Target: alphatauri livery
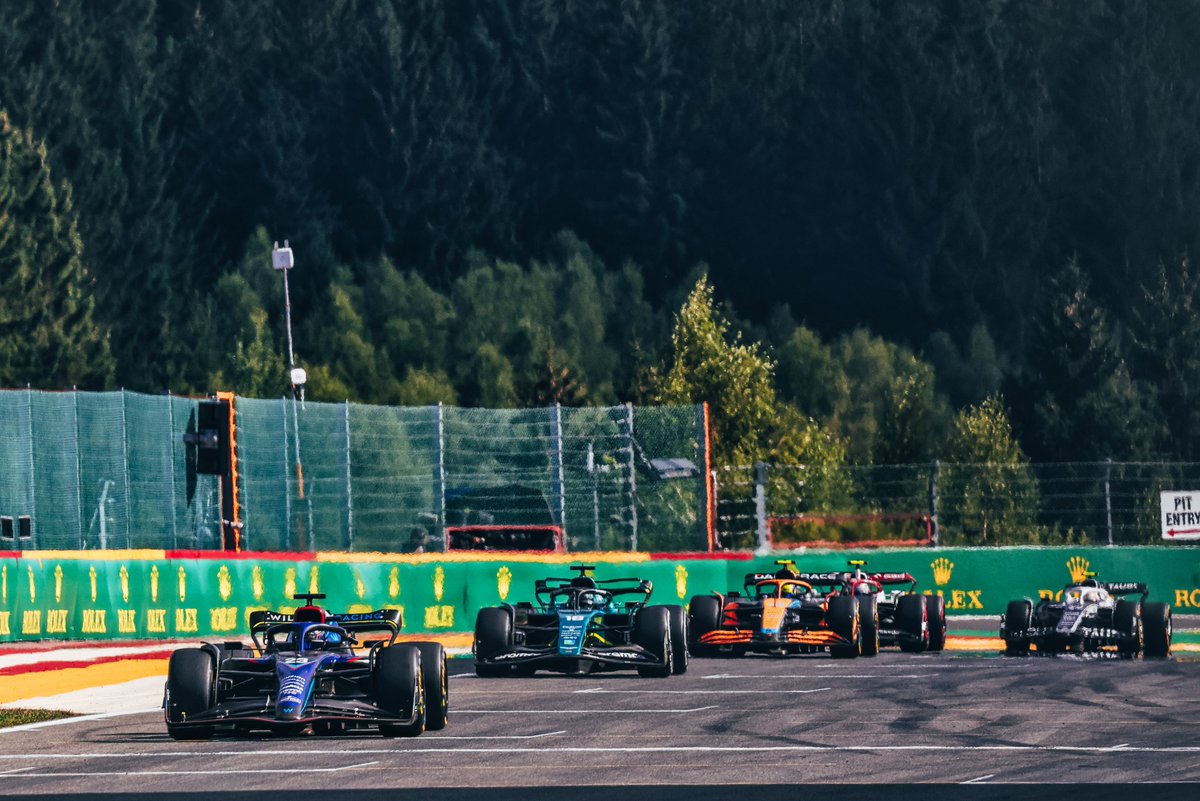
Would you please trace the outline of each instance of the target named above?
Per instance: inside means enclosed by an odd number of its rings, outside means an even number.
[[[1093,652],[1111,648],[1126,656],[1166,657],[1170,652],[1172,633],[1170,604],[1147,601],[1148,589],[1144,583],[1104,583],[1096,581],[1094,573],[1088,573],[1083,582],[1068,584],[1061,593],[1061,600],[1042,598],[1036,604],[1030,599],[1010,601],[1001,620],[1000,634],[1005,643],[1005,653],[1011,655],[1027,654],[1032,646],[1038,653]],[[1140,600],[1130,600],[1124,596],[1140,594]]]
[[[435,642],[395,644],[403,620],[399,609],[382,609],[367,613],[332,614],[313,604],[322,594],[295,595],[306,604],[291,613],[256,611],[250,617],[253,648],[237,641],[176,650],[169,663],[164,702],[167,731],[174,739],[208,739],[219,730],[239,731],[264,730],[295,735],[310,727],[314,734],[334,734],[353,729],[377,727],[384,736],[414,736],[446,726],[448,690],[444,648]],[[380,636],[374,639],[364,638],[372,632]]]
[[[745,576],[743,590],[694,596],[688,606],[692,632],[691,649],[697,655],[743,655],[749,652],[776,654],[818,653],[827,650],[835,659],[874,655],[878,648],[863,648],[859,600],[848,588],[845,572],[799,573],[791,560],[778,560],[782,567],[775,573],[750,573]]]
[[[644,677],[664,677],[685,672],[688,664],[686,612],[679,605],[647,606],[652,589],[651,581],[629,578],[596,581],[591,575],[596,567],[582,564],[569,567],[578,575],[568,578],[548,578],[535,581],[535,601],[480,609],[477,615],[473,650],[476,674],[480,676],[531,675],[540,669],[573,674],[585,674],[593,671],[634,669]]]

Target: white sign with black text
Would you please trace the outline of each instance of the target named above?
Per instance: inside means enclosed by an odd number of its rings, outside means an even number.
[[[1160,506],[1162,538],[1168,541],[1200,541],[1200,491],[1162,491],[1160,495]]]

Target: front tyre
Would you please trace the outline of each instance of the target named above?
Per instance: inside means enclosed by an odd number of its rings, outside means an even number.
[[[673,667],[673,655],[669,615],[665,607],[645,607],[638,613],[635,623],[633,635],[634,642],[655,657],[662,664],[640,666],[636,669],[641,677],[664,678],[671,675]]]
[[[1026,635],[1031,624],[1032,614],[1032,603],[1028,600],[1015,600],[1008,603],[1003,620],[1005,647],[1005,655],[1021,655],[1028,654],[1030,647],[1030,643]]]
[[[491,678],[507,675],[510,666],[493,664],[486,661],[511,649],[513,640],[512,627],[512,618],[505,609],[493,607],[479,609],[477,616],[474,637],[475,672],[478,677]]]
[[[703,644],[700,641],[703,635],[716,630],[720,627],[721,613],[721,602],[717,597],[710,595],[699,595],[692,598],[689,605],[690,624],[689,629],[690,643],[690,652],[695,655],[708,656],[717,654],[717,650],[711,646]]]
[[[878,655],[880,646],[879,639],[879,617],[876,597],[872,595],[860,595],[859,600],[859,618],[861,634],[861,655],[868,657]]]
[[[1154,658],[1165,658],[1170,654],[1173,628],[1170,606],[1164,602],[1143,603],[1142,614],[1144,641],[1144,656]]]
[[[1136,657],[1143,649],[1143,633],[1140,604],[1122,599],[1117,601],[1113,613],[1113,628],[1120,638],[1117,645],[1118,653],[1128,657]]]
[[[422,680],[425,696],[426,719],[425,724],[427,730],[436,731],[444,729],[448,722],[448,677],[445,648],[439,643],[433,642],[419,642],[415,644],[420,651]]]
[[[838,595],[829,599],[826,617],[826,622],[830,630],[846,641],[846,644],[830,645],[830,656],[838,659],[859,657],[861,650],[860,619],[858,600],[854,595]]]
[[[913,593],[900,596],[897,601],[895,618],[897,627],[902,633],[899,642],[900,650],[910,653],[919,653],[925,651],[929,644],[929,634],[927,612],[927,598],[922,594]]]
[[[421,652],[418,647],[410,645],[393,645],[380,650],[377,657],[374,676],[374,698],[377,706],[400,717],[410,718],[412,722],[404,724],[385,723],[380,725],[381,734],[386,737],[411,737],[420,735],[426,729],[426,708],[422,678]]]
[[[209,652],[198,648],[178,649],[170,656],[166,686],[166,722],[168,733],[174,740],[206,740],[212,737],[215,728],[209,726],[182,725],[188,718],[209,711],[213,694],[214,670],[213,658]]]
[[[945,648],[947,628],[946,622],[944,597],[937,595],[927,595],[926,600],[926,607],[929,636],[929,643],[928,650],[932,652],[941,652]]]
[[[687,671],[689,659],[688,632],[688,614],[681,605],[670,605],[666,607],[668,614],[668,618],[672,648],[672,673],[677,676]]]

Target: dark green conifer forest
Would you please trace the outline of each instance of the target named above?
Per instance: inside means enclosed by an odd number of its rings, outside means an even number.
[[[1200,250],[1200,12],[1195,0],[785,0],[562,2],[551,0],[13,0],[0,9],[0,385],[199,393],[222,388],[265,398],[286,393],[282,282],[270,266],[271,242],[289,240],[297,255],[291,282],[297,360],[310,372],[309,398],[386,404],[573,405],[696,399],[678,358],[685,300],[708,303],[715,325],[693,315],[692,330],[714,331],[766,368],[754,448],[728,443],[729,458],[802,458],[800,439],[855,463],[900,463],[934,458],[952,438],[957,413],[1002,407],[1026,456],[1036,460],[1192,460],[1200,457],[1200,291],[1190,259]]]

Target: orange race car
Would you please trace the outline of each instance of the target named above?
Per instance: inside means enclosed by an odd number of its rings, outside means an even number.
[[[845,573],[798,573],[790,560],[780,560],[781,569],[774,573],[750,573],[745,576],[743,592],[694,596],[689,604],[691,653],[698,656],[743,655],[749,652],[773,654],[821,653],[827,650],[833,658],[852,658],[860,655],[873,656],[878,652],[878,637],[864,638],[859,613],[859,600],[854,594],[842,591],[845,585]]]

